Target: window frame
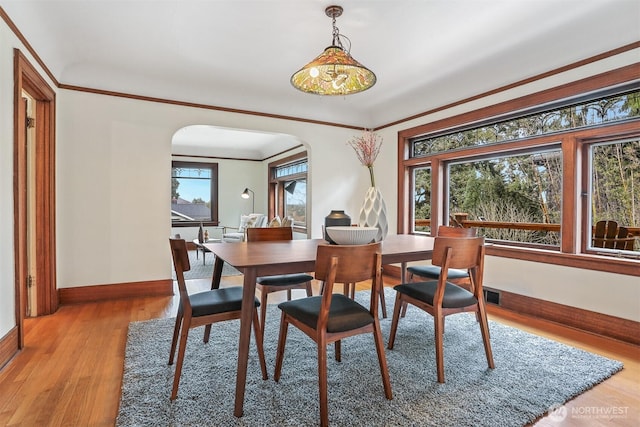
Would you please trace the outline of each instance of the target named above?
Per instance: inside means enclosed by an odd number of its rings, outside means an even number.
[[[219,183],[218,174],[218,163],[196,162],[189,162],[174,160],[171,161],[171,171],[175,168],[186,168],[209,169],[211,174],[210,198],[211,202],[210,210],[211,212],[211,220],[207,221],[183,221],[177,222],[171,221],[171,227],[189,227],[198,226],[201,224],[204,226],[218,226],[219,224],[218,208],[219,204],[218,197],[218,187]],[[170,178],[173,178],[172,173]]]
[[[601,138],[593,138],[582,140],[581,150],[583,174],[581,182],[582,208],[585,218],[581,232],[584,237],[581,248],[582,252],[588,254],[622,257],[640,260],[640,253],[625,251],[618,249],[599,248],[592,246],[593,232],[593,228],[594,224],[591,206],[592,196],[592,170],[591,157],[593,146],[614,144],[627,141],[640,139],[640,131],[630,134],[620,135],[613,137],[606,136]]]
[[[500,150],[500,152],[495,151],[489,155],[485,155],[460,159],[451,159],[441,162],[443,166],[443,189],[442,193],[445,198],[441,208],[444,210],[443,217],[447,223],[446,218],[451,218],[456,217],[456,212],[450,212],[450,201],[451,167],[456,165],[479,162],[490,160],[503,159],[514,157],[533,155],[539,153],[559,152],[562,155],[561,144],[558,142],[549,141],[541,145],[532,146],[526,149]],[[502,244],[514,247],[524,247],[532,249],[544,249],[550,251],[559,252],[561,243],[551,246],[539,243],[533,243],[515,240],[501,240],[493,239],[486,237],[487,241],[496,244]],[[561,241],[561,225],[557,235]]]
[[[285,215],[284,209],[285,205],[285,182],[294,180],[305,179],[307,184],[305,225],[294,224],[293,228],[295,232],[307,234],[310,208],[309,200],[308,187],[309,182],[308,175],[308,155],[306,150],[269,163],[268,168],[268,211],[269,217],[278,216],[283,219]],[[288,164],[298,163],[304,160],[307,162],[307,172],[288,175],[281,177],[276,177],[276,170]]]
[[[522,150],[531,149],[560,144],[563,158],[563,169],[560,252],[496,244],[487,247],[487,254],[502,257],[631,275],[640,277],[640,260],[603,256],[587,252],[585,240],[588,235],[584,233],[588,204],[584,192],[588,170],[585,166],[584,146],[597,141],[630,138],[640,134],[640,119],[566,131],[497,144],[468,147],[421,157],[410,157],[412,140],[418,137],[435,134],[481,122],[502,117],[515,111],[523,111],[551,102],[582,96],[589,92],[607,90],[613,86],[637,82],[640,64],[605,73],[572,83],[433,122],[398,132],[398,233],[413,234],[413,187],[412,176],[414,167],[431,166],[432,172],[431,227],[432,233],[438,226],[447,222],[445,216],[448,199],[444,189],[447,162]]]

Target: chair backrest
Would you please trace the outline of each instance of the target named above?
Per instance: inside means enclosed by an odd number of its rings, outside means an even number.
[[[182,273],[190,270],[190,263],[186,246],[185,240],[178,237],[178,238],[169,238],[172,255],[174,267],[177,274],[178,272]]]
[[[334,283],[356,283],[371,280],[371,293],[370,310],[372,314],[377,315],[377,295],[382,284],[381,275],[382,265],[381,242],[362,245],[318,245],[315,266],[315,278],[324,282],[323,300],[322,304],[326,307],[327,312],[330,304]]]
[[[593,241],[592,246],[603,248],[625,250],[633,250],[634,246],[634,237],[629,237],[629,232],[627,228],[622,226],[618,226],[618,222],[611,220],[601,220],[596,223],[593,233]]]
[[[246,231],[247,242],[266,241],[276,241],[293,240],[293,232],[291,227],[268,227],[266,228],[247,228]]]
[[[616,221],[610,220],[601,220],[596,223],[593,234],[593,247],[601,247],[603,248],[608,247],[607,243],[616,238],[618,234],[618,225]],[[613,247],[612,242],[609,246]]]
[[[476,237],[477,233],[475,228],[468,228],[448,226],[443,225],[438,228],[437,236],[448,237]]]
[[[484,237],[463,238],[457,237],[445,237],[437,236],[434,241],[434,246],[432,258],[432,264],[442,267],[442,271],[447,271],[450,269],[467,269],[476,297],[481,297],[483,276],[485,247],[484,244]],[[442,274],[439,280],[439,286],[443,287],[447,279],[446,275]]]
[[[630,235],[629,231],[626,227],[620,226],[618,229],[618,235],[616,240],[614,243],[614,249],[627,250],[634,250],[635,240],[634,236]]]
[[[183,304],[183,308],[186,312],[191,309],[183,273],[190,270],[190,263],[185,240],[183,239],[169,238],[174,268],[176,273],[176,281],[177,281],[181,299],[181,304]]]

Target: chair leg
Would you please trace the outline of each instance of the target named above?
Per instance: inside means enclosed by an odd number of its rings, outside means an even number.
[[[267,307],[267,303],[269,288],[263,285],[261,289],[260,308],[260,323],[261,333],[262,337],[264,337],[266,317]]]
[[[182,307],[179,307],[174,328],[174,330],[171,347],[169,360],[168,364],[171,365],[173,364],[175,352],[178,340],[181,323],[183,318]]]
[[[190,327],[190,318],[183,319],[180,335],[180,342],[178,350],[178,356],[175,370],[173,386],[170,400],[174,400],[177,398],[177,394],[184,358],[185,350],[187,342],[188,335]]]
[[[341,362],[341,340],[338,340],[334,342],[335,355],[335,359],[337,362]]]
[[[209,324],[205,326],[203,341],[204,343],[208,343],[209,341],[211,329],[211,324]]]
[[[328,427],[328,395],[327,372],[327,354],[326,347],[327,345],[326,340],[321,336],[317,343],[318,347],[317,349],[318,353],[318,377],[319,387],[320,409],[320,415],[321,427]]]
[[[483,302],[479,302],[477,311],[475,316],[479,319],[480,327],[481,331],[486,354],[488,365],[491,369],[495,368],[492,352],[490,340],[490,334],[486,314],[486,310]]]
[[[382,313],[383,318],[387,318],[387,314],[385,298],[384,291],[384,282],[381,275],[381,282],[379,290],[380,301]]]
[[[397,292],[394,305],[394,309],[390,331],[389,341],[388,342],[387,349],[393,349],[397,328],[400,315],[400,311],[402,306],[406,304],[401,298],[401,294]]]
[[[404,318],[406,316],[407,306],[408,308],[408,303],[404,302],[403,301],[402,310],[401,316]]]
[[[292,295],[291,289],[287,289],[287,301],[291,301]]]
[[[444,369],[443,346],[444,322],[444,317],[442,313],[436,312],[434,315],[434,322],[435,326],[434,331],[435,335],[437,375],[437,379],[439,383],[444,383]]]
[[[390,400],[392,399],[392,393],[389,373],[387,364],[386,357],[384,350],[384,345],[380,325],[378,319],[374,319],[374,329],[373,333],[379,362],[380,370],[383,382],[383,385],[385,393],[385,397]]]
[[[258,313],[257,308],[254,308],[253,315],[253,325],[254,333],[256,340],[256,344],[258,353],[259,361],[262,373],[263,379],[264,380],[268,379],[266,364],[264,353],[263,344],[263,336],[261,326],[258,321]]]
[[[288,322],[283,311],[281,317],[280,328],[278,342],[276,357],[276,361],[274,373],[274,379],[277,383],[279,380],[281,372],[284,354],[287,334],[288,326]]]
[[[403,302],[401,316],[402,317],[404,318],[406,315],[408,304],[407,302]],[[414,281],[414,274],[412,273],[410,273],[409,279],[409,283],[410,283]]]

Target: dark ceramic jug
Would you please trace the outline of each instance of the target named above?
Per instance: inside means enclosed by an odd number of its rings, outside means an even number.
[[[335,242],[331,239],[329,237],[326,232],[326,227],[333,226],[351,226],[351,220],[350,216],[345,213],[344,210],[332,210],[329,215],[325,216],[325,224],[324,239],[330,243],[335,244]]]

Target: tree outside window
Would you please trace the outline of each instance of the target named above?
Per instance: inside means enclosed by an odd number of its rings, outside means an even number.
[[[417,168],[413,170],[414,193],[413,197],[414,209],[414,231],[428,233],[431,229],[430,225],[431,211],[431,170],[430,166],[425,168]]]
[[[479,234],[489,239],[496,240],[544,245],[559,250],[562,189],[562,154],[559,150],[538,151],[522,155],[504,156],[482,160],[456,163],[449,165],[449,215],[455,220],[463,212],[465,220],[476,220]],[[554,224],[553,231],[543,226]]]
[[[640,92],[636,83],[622,87],[606,88],[588,95],[571,97],[543,105],[532,105],[529,110],[503,114],[498,118],[481,118],[482,111],[473,113],[473,124],[468,124],[468,114],[460,115],[460,128],[448,127],[442,129],[428,125],[414,129],[416,136],[404,136],[408,157],[400,161],[400,167],[410,172],[407,199],[413,203],[409,212],[402,212],[413,232],[429,232],[435,218],[442,216],[444,224],[476,228],[481,236],[500,244],[495,246],[499,253],[523,259],[541,259],[542,252],[521,249],[544,249],[566,253],[595,253],[620,257],[638,258],[640,249]],[[633,245],[613,248],[594,245],[597,239],[594,235],[598,221],[613,221],[626,229],[627,237],[617,236],[630,241]],[[431,200],[437,201],[439,212],[432,212]],[[574,261],[569,258],[563,258],[558,263]]]
[[[628,244],[613,246],[609,248],[594,245],[594,230],[598,221],[615,221],[619,226],[632,231],[640,227],[640,138],[617,142],[607,142],[594,144],[589,147],[589,166],[590,184],[588,192],[591,220],[591,235],[589,240],[591,248],[606,252],[608,249],[640,251],[640,239],[628,240]]]

